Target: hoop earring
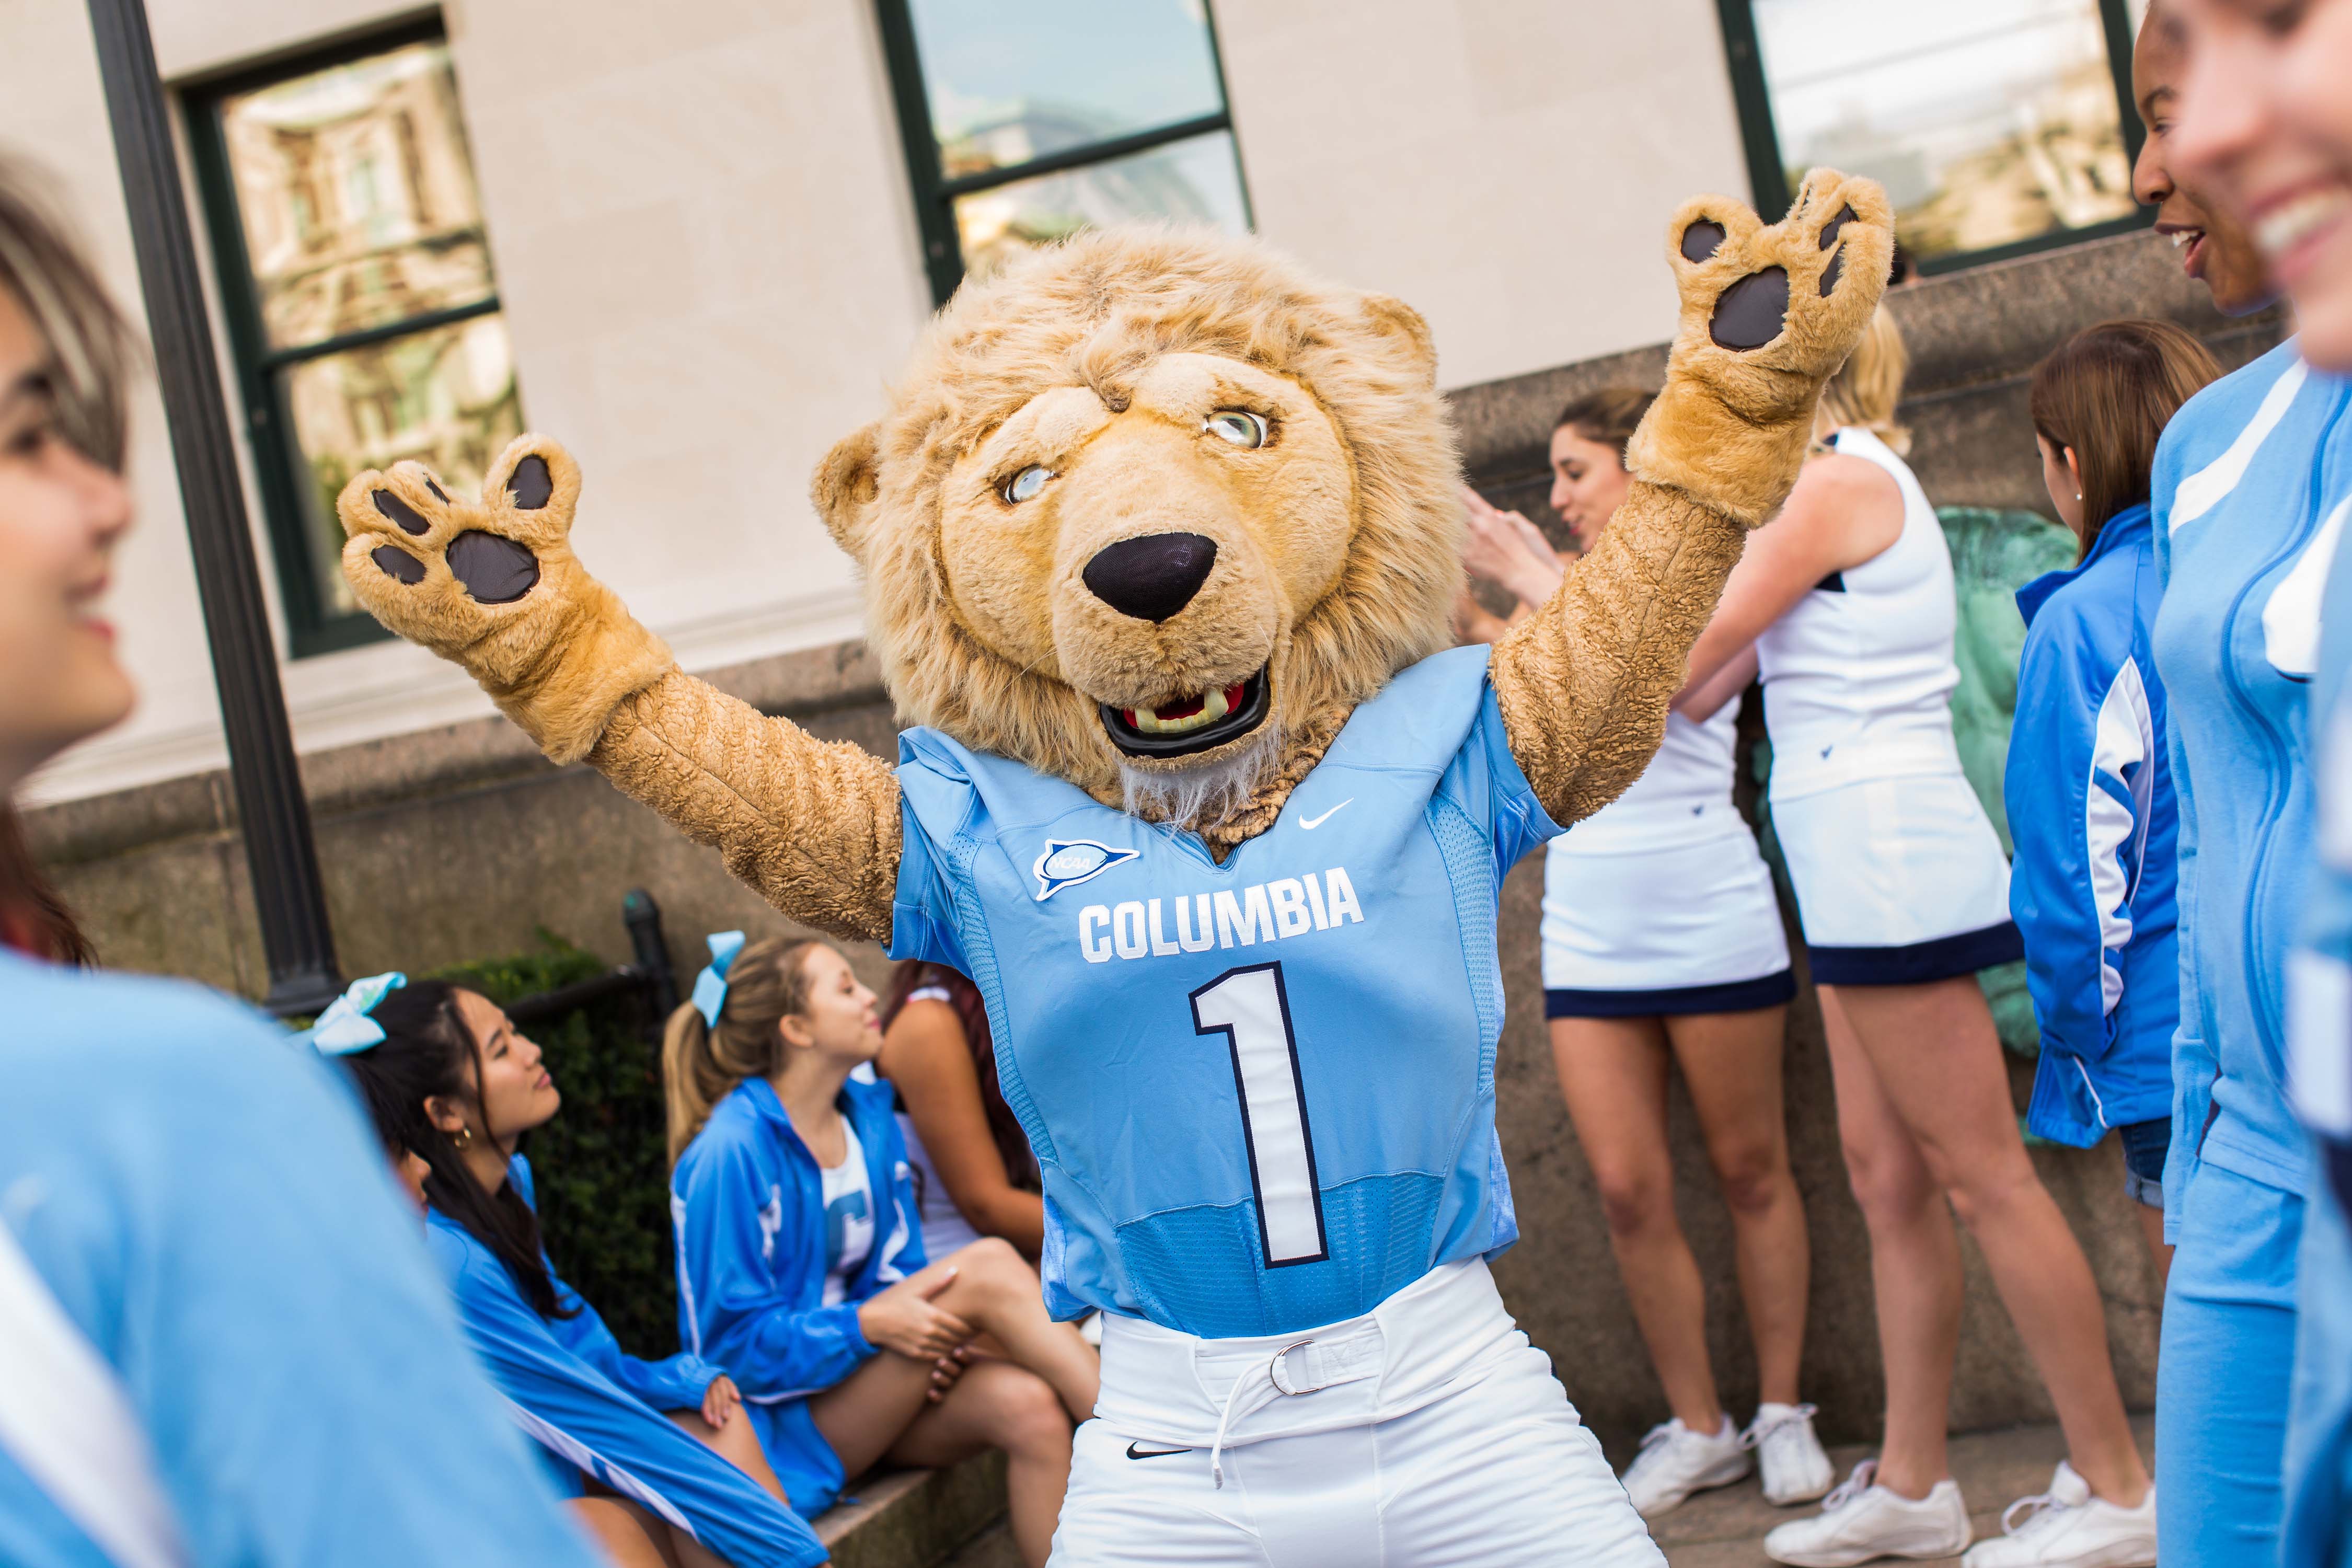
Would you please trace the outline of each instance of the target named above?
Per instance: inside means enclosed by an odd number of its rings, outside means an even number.
[[[457,1131],[449,1136],[453,1147],[462,1152],[470,1146],[473,1136],[470,1127],[462,1125]]]

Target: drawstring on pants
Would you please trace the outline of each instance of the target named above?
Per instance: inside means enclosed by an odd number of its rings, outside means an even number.
[[[1291,1387],[1286,1382],[1285,1359],[1290,1352],[1314,1343],[1312,1337],[1297,1342],[1274,1353],[1262,1372],[1253,1363],[1235,1377],[1224,1402],[1222,1417],[1210,1452],[1213,1480],[1217,1490],[1223,1488],[1222,1450],[1234,1423],[1274,1403],[1278,1397],[1312,1392],[1324,1384]]]

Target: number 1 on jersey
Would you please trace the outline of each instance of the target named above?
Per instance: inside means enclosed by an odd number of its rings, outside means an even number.
[[[1318,1261],[1328,1256],[1311,1138],[1303,1100],[1303,1083],[1279,962],[1233,969],[1190,994],[1197,1034],[1224,1034],[1230,1047],[1241,1110],[1244,1137],[1258,1203],[1263,1254],[1267,1268]]]

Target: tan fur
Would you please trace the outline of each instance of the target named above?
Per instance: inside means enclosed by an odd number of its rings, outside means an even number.
[[[348,536],[342,558],[345,574],[363,607],[394,630],[466,668],[507,715],[558,763],[574,762],[589,753],[614,705],[676,668],[666,644],[633,618],[616,595],[585,572],[570,547],[569,533],[581,483],[577,465],[559,445],[527,434],[512,442],[491,466],[478,504],[446,499],[433,475],[414,461],[357,475],[338,497],[338,512]],[[483,605],[470,598],[451,572],[444,552],[458,535],[474,528],[501,534],[530,548],[540,562],[541,583],[512,605]],[[547,461],[554,489],[546,507],[528,511],[516,507],[508,489],[518,464],[533,454]],[[415,585],[400,584],[377,568],[371,552],[390,544],[424,564],[425,578]],[[433,524],[425,534],[413,537],[383,514],[372,500],[376,490],[391,491]]]
[[[1782,223],[1766,227],[1741,205],[1711,195],[1687,201],[1668,224],[1666,248],[1683,290],[1682,328],[1670,354],[1667,382],[1628,447],[1635,482],[1594,550],[1569,571],[1553,599],[1496,645],[1490,674],[1516,757],[1554,820],[1566,826],[1611,802],[1643,772],[1662,739],[1669,703],[1683,683],[1688,652],[1709,618],[1750,529],[1779,510],[1802,465],[1821,388],[1849,354],[1879,302],[1891,258],[1891,214],[1877,184],[1816,170]],[[1772,265],[1790,272],[1790,305],[1780,336],[1753,351],[1734,352],[1715,344],[1709,328],[1715,299],[1734,281]],[[1703,217],[1724,226],[1727,237],[1713,256],[1694,264],[1680,253],[1685,228]],[[1849,205],[1855,214],[1830,249],[1819,242],[1822,226]],[[1839,280],[1826,298],[1819,286],[1831,256],[1845,256]]]
[[[1627,449],[1627,465],[1636,475],[1706,500],[1751,528],[1764,522],[1784,500],[1801,466],[1821,388],[1849,354],[1882,294],[1892,258],[1892,214],[1878,184],[1823,170],[1811,174],[1786,219],[1768,227],[1742,204],[1719,196],[1697,196],[1684,204],[1668,225],[1667,257],[1682,289],[1681,327],[1670,353],[1667,384]],[[1778,264],[1789,271],[1790,305],[1782,336],[1757,350],[1738,353],[1715,344],[1708,328],[1714,302],[1724,289],[1752,271]],[[1678,244],[1688,225],[1702,217],[1725,226],[1728,237],[1712,257],[1696,264],[1683,258]],[[1841,208],[1851,205],[1860,221],[1846,225],[1834,249],[1822,247],[1818,233]],[[1835,255],[1843,255],[1843,281],[1829,300],[1818,291],[1822,273]]]
[[[1447,613],[1460,584],[1458,472],[1426,324],[1398,300],[1325,285],[1255,241],[1132,230],[1083,235],[960,291],[924,340],[882,419],[836,446],[814,476],[812,497],[835,537],[866,569],[872,638],[901,714],[1118,803],[1141,784],[1265,755],[1247,788],[1190,824],[1218,853],[1266,828],[1357,705],[1447,641]],[[528,437],[505,454],[480,507],[436,499],[421,468],[361,476],[341,496],[346,574],[365,606],[393,628],[465,665],[559,761],[584,755],[620,787],[722,853],[731,869],[790,915],[845,936],[887,937],[900,847],[898,791],[888,765],[849,745],[826,745],[675,671],[666,649],[579,567],[567,544],[579,476],[554,444]],[[1733,231],[1717,258],[1676,266],[1685,307],[1666,389],[1633,444],[1636,482],[1626,510],[1549,606],[1496,650],[1494,681],[1515,752],[1546,805],[1563,824],[1604,804],[1647,763],[1686,656],[1749,527],[1778,507],[1795,474],[1814,397],[1874,301],[1885,274],[1885,204],[1870,185],[1822,175],[1788,224],[1766,230],[1732,202],[1693,203]],[[1274,713],[1257,733],[1179,763],[1127,758],[1108,740],[1097,706],[1146,708],[1241,681],[1265,668]],[[1107,543],[1170,531],[1201,533],[1217,545],[1215,566],[1189,604],[1157,624],[1113,611],[1084,585],[1085,565]],[[1735,356],[1706,341],[1714,298],[1738,276],[1772,263],[1790,268],[1793,305],[1780,341]],[[514,605],[478,605],[452,578],[440,552],[468,527],[509,534],[538,553],[541,584]],[[1812,292],[1826,259],[1801,229],[1847,199],[1867,221],[1848,229],[1847,279],[1828,300]],[[557,494],[536,512],[509,505],[503,480],[531,452],[548,458]],[[1254,450],[1220,442],[1202,421],[1223,407],[1265,414],[1274,436]],[[407,538],[370,504],[373,488],[393,488],[434,526]],[[370,559],[387,542],[426,563],[422,584],[396,584]],[[1003,482],[1032,464],[1054,475],[1032,500],[1007,502]]]
[[[1146,706],[1270,669],[1276,725],[1316,758],[1350,710],[1402,668],[1447,645],[1446,612],[1460,584],[1455,457],[1425,324],[1401,301],[1323,284],[1255,241],[1131,230],[1085,234],[958,293],[919,347],[884,420],[844,442],[819,470],[813,496],[835,536],[867,569],[869,631],[902,717],[1075,782],[1108,803],[1120,800],[1120,755],[1106,735],[1095,705]],[[1159,627],[1110,614],[1076,579],[1092,550],[1118,538],[1171,528],[1205,532],[1221,543],[1219,566],[1193,605]],[[1215,360],[1227,362],[1227,381],[1288,404],[1273,444],[1262,453],[1229,454],[1174,416],[1179,407],[1214,408]],[[1036,447],[1058,477],[1028,510],[1006,508],[992,490],[1020,444],[1024,415],[1045,400],[1083,401],[1093,416]],[[1304,768],[1284,765],[1234,820],[1195,824],[1214,843],[1232,844],[1271,818]]]
[[[887,942],[900,848],[901,825],[895,773],[889,764],[850,742],[821,743],[787,721],[770,717],[689,676],[674,672],[619,704],[588,761],[627,795],[656,810],[698,842],[719,848],[730,871],[793,918],[840,937]]]

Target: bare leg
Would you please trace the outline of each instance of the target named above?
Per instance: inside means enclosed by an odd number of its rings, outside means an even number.
[[[1785,1007],[1777,1006],[1738,1013],[1671,1017],[1664,1022],[1733,1223],[1739,1282],[1758,1359],[1760,1399],[1769,1403],[1796,1405],[1809,1294],[1810,1259],[1806,1216],[1790,1164],[1783,1110],[1781,1065]]]
[[[2158,1277],[2158,1310],[2168,1280],[2174,1247],[2164,1240],[2164,1216],[2163,1210],[2135,1202],[2138,1221],[2147,1247]]]
[[[670,1528],[635,1503],[613,1496],[572,1499],[569,1506],[576,1520],[617,1568],[679,1568],[667,1548]]]
[[[1656,1018],[1556,1018],[1549,1023],[1553,1051],[1568,1111],[1595,1176],[1612,1247],[1635,1318],[1675,1415],[1695,1433],[1717,1434],[1724,1416],[1706,1344],[1704,1284],[1674,1209],[1666,1122],[1667,1047],[1663,1027]]]
[[[939,1306],[960,1316],[993,1341],[1003,1356],[1045,1378],[1061,1398],[1074,1423],[1092,1416],[1101,1378],[1099,1357],[1070,1324],[1056,1323],[1045,1313],[1037,1270],[1009,1243],[992,1237],[968,1246],[893,1289],[912,1289],[935,1279],[941,1268],[953,1268],[958,1278],[934,1300]]]
[[[894,1291],[928,1288],[949,1268],[958,1271],[952,1285],[930,1299],[982,1331],[1009,1361],[975,1364],[956,1384],[959,1389],[985,1365],[1018,1365],[1043,1378],[1061,1400],[1071,1423],[1090,1417],[1099,1384],[1099,1359],[1071,1325],[1054,1323],[1045,1314],[1036,1274],[1011,1246],[998,1238],[985,1238],[890,1288]],[[811,1416],[852,1478],[884,1456],[924,1411],[931,1386],[932,1364],[885,1350],[841,1383],[810,1399]]]
[[[667,1411],[668,1419],[736,1466],[773,1496],[789,1506],[789,1500],[764,1452],[748,1415],[739,1407],[731,1415],[724,1428],[715,1428],[697,1411]]]
[[[2072,1462],[2097,1496],[2127,1508],[2139,1503],[2149,1483],[2116,1384],[2097,1288],[2083,1251],[2025,1154],[1995,1029],[1980,990],[1972,975],[1923,984],[1840,988],[1838,999],[1887,1094],[1958,1216],[1979,1245],[2003,1300],[2057,1409]]]
[[[1006,1452],[1010,1524],[1016,1546],[1029,1568],[1042,1568],[1048,1557],[1070,1471],[1073,1426],[1058,1395],[1043,1379],[1007,1362],[983,1362],[970,1368],[939,1405],[928,1406],[888,1453],[896,1462],[919,1466],[946,1465],[991,1447]]]
[[[1840,1132],[1850,1184],[1869,1231],[1876,1319],[1887,1393],[1878,1480],[1898,1495],[1920,1500],[1949,1472],[1946,1436],[1964,1280],[1958,1239],[1940,1189],[1848,1022],[1837,987],[1818,986],[1833,1076]]]

